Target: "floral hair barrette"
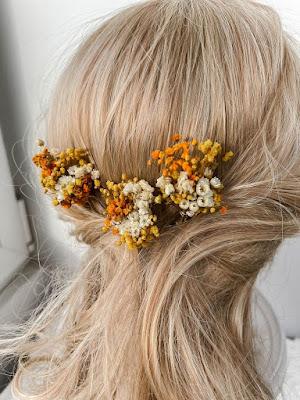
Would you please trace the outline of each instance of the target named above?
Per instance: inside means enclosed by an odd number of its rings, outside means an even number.
[[[119,236],[118,244],[126,243],[129,249],[147,247],[152,240],[159,236],[159,229],[157,225],[157,217],[153,212],[153,206],[162,203],[175,205],[183,218],[189,218],[200,214],[215,213],[218,209],[222,215],[227,212],[227,207],[222,204],[222,193],[223,185],[219,177],[215,176],[215,171],[221,161],[227,162],[235,154],[231,151],[223,152],[220,144],[209,139],[201,142],[195,139],[183,140],[181,134],[174,134],[171,145],[165,149],[152,151],[148,166],[155,164],[159,166],[161,175],[157,179],[155,186],[151,186],[146,180],[137,178],[129,179],[123,173],[120,183],[108,181],[102,186],[100,179],[100,173],[95,167],[87,150],[80,148],[69,148],[64,151],[49,150],[41,139],[37,141],[42,150],[33,157],[34,164],[41,169],[40,180],[45,192],[51,194],[53,203],[68,208],[75,204],[86,206],[90,197],[98,193],[104,197],[106,206],[104,223],[101,229],[105,232],[111,230],[113,234]]]

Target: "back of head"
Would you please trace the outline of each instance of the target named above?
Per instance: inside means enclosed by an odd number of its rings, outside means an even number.
[[[135,4],[110,17],[81,45],[59,80],[52,102],[48,122],[48,142],[55,147],[83,146],[89,149],[101,174],[101,179],[119,181],[122,173],[143,178],[154,184],[159,170],[146,164],[152,149],[165,147],[173,133],[178,132],[201,140],[209,136],[237,154],[232,162],[220,167],[219,174],[224,184],[224,198],[229,208],[228,213],[197,216],[181,224],[170,223],[176,218],[167,207],[159,216],[162,225],[160,238],[147,249],[129,251],[125,246],[115,247],[111,233],[99,234],[105,204],[101,198],[95,199],[90,209],[72,208],[67,213],[74,223],[76,236],[91,245],[89,259],[70,288],[58,296],[33,325],[36,336],[35,349],[43,350],[45,346],[63,344],[62,354],[49,360],[49,375],[34,399],[211,400],[229,399],[260,400],[273,398],[272,391],[260,377],[254,357],[250,297],[257,274],[272,258],[283,239],[299,232],[300,167],[299,158],[300,64],[293,42],[282,29],[278,15],[270,8],[251,1],[228,0],[150,0]],[[46,336],[44,330],[60,307],[69,310],[57,335]],[[18,343],[19,354],[28,353],[28,343]]]

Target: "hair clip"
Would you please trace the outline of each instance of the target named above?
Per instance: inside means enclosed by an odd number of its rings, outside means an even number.
[[[157,216],[153,214],[151,206],[155,201],[155,197],[153,193],[155,189],[145,180],[136,178],[127,180],[127,176],[123,173],[121,182],[117,184],[110,181],[106,181],[106,188],[99,188],[106,199],[106,212],[107,216],[102,229],[105,232],[112,228],[112,233],[121,236],[117,244],[126,243],[130,249],[140,247],[147,247],[150,241],[159,236],[159,230],[156,224]]]
[[[222,214],[226,213],[227,209],[225,206],[221,206],[221,196],[220,192],[223,188],[223,184],[217,176],[213,176],[215,171],[220,162],[220,158],[222,151],[222,146],[217,142],[213,142],[209,139],[203,142],[199,142],[195,139],[178,142],[182,138],[180,134],[176,134],[171,137],[174,144],[164,150],[156,150],[151,153],[151,159],[147,161],[150,166],[154,161],[160,166],[162,175],[157,180],[156,187],[160,188],[161,194],[160,198],[168,203],[172,203],[179,206],[181,215],[185,217],[190,217],[202,213],[206,214],[207,212],[214,213],[219,207]],[[234,155],[232,151],[228,151],[222,157],[222,161],[229,161]]]
[[[50,193],[53,199],[52,201],[54,205],[60,205],[68,209],[73,204],[85,205],[88,201],[89,197],[94,194],[96,189],[100,188],[100,175],[98,170],[94,169],[94,164],[90,161],[90,157],[87,150],[80,148],[69,148],[61,152],[55,149],[50,150],[45,146],[43,141],[39,139],[37,144],[42,148],[40,152],[35,155],[32,160],[37,167],[41,168],[40,180],[45,192]]]
[[[185,219],[201,214],[214,213],[219,209],[222,214],[227,213],[227,207],[223,205],[221,192],[224,186],[221,181],[214,173],[220,162],[230,160],[234,155],[231,150],[222,155],[222,148],[220,144],[209,139],[199,142],[195,139],[181,141],[181,134],[174,134],[172,138],[172,145],[163,150],[153,150],[147,165],[158,164],[161,174],[158,178],[154,188],[146,180],[136,178],[128,179],[126,175],[122,174],[121,182],[117,183],[107,181],[104,188],[101,184],[99,171],[95,167],[87,150],[80,148],[69,148],[62,152],[55,150],[48,150],[40,139],[37,144],[43,149],[33,157],[33,161],[41,170],[41,183],[45,191],[50,193],[53,197],[53,204],[69,208],[73,204],[85,206],[90,196],[94,196],[97,191],[104,197],[106,205],[104,224],[101,229],[105,232],[111,230],[113,234],[120,236],[117,244],[126,243],[129,249],[147,247],[151,241],[159,236],[159,229],[157,225],[157,217],[153,212],[153,205],[165,203],[176,205],[181,216]]]

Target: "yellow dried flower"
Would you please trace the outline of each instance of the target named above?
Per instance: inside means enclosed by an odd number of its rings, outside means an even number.
[[[234,153],[230,150],[231,151],[226,152],[222,159],[222,160],[226,162],[227,161],[231,159],[234,155]]]

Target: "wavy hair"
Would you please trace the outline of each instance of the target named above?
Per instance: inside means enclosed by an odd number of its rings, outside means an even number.
[[[109,17],[81,44],[60,77],[53,95],[48,116],[48,143],[54,147],[84,146],[90,150],[103,180],[120,180],[122,173],[143,178],[154,184],[158,174],[157,166],[146,166],[151,149],[166,147],[171,135],[177,132],[201,140],[209,137],[236,152],[233,161],[221,166],[218,173],[224,184],[224,200],[230,209],[227,214],[199,215],[181,224],[170,223],[175,218],[167,208],[158,216],[162,222],[161,236],[148,248],[129,251],[125,246],[117,247],[111,232],[101,233],[103,202],[101,198],[93,199],[89,208],[71,207],[62,217],[73,222],[75,236],[89,245],[82,267],[72,281],[55,290],[43,310],[3,343],[4,352],[19,355],[19,368],[13,383],[16,397],[22,399],[49,400],[222,400],[271,400],[275,395],[259,371],[254,352],[254,334],[251,319],[251,294],[258,273],[273,257],[280,243],[286,238],[299,233],[300,189],[299,137],[300,125],[300,67],[297,45],[284,31],[277,13],[269,7],[251,1],[229,0],[150,0],[131,5]],[[31,384],[23,388],[22,377]]]

